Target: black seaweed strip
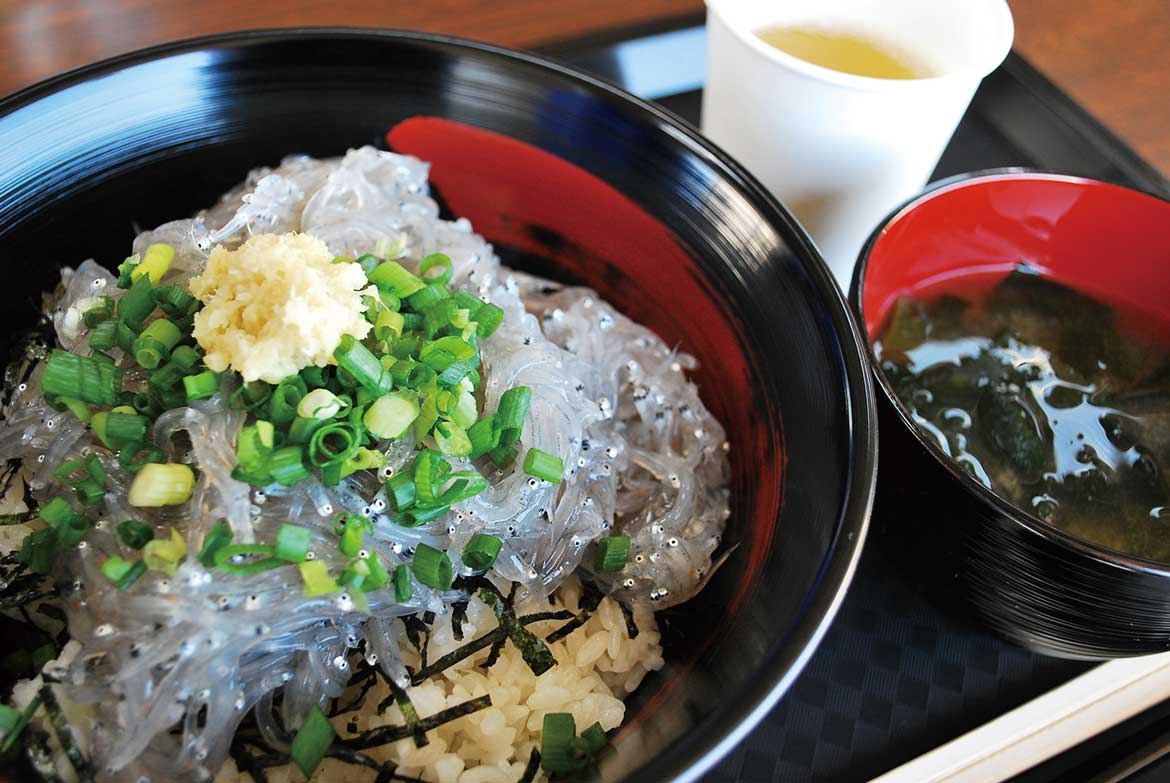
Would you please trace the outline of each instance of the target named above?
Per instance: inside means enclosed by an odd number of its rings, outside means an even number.
[[[82,783],[91,783],[94,779],[94,771],[92,765],[78,747],[73,731],[66,721],[60,705],[50,686],[46,684],[41,687],[39,693],[50,722],[60,743],[73,767]]]
[[[411,735],[411,730],[405,726],[381,726],[340,742],[352,750],[362,750],[400,740]],[[425,731],[429,731],[451,721],[491,706],[490,696],[484,695],[439,712],[420,720],[418,725]]]
[[[639,629],[635,621],[632,608],[626,602],[619,602],[625,621],[628,638],[632,640],[637,638],[639,634]]]
[[[518,783],[533,783],[535,780],[540,768],[541,755],[538,749],[534,748],[533,749],[523,774]]]
[[[463,641],[464,637],[463,630],[463,625],[467,620],[467,610],[468,606],[467,602],[455,603],[452,612],[452,627],[453,635],[456,641]]]

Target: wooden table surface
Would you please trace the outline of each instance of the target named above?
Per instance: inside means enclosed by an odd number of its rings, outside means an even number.
[[[5,94],[56,73],[104,57],[172,39],[241,28],[313,25],[345,25],[413,28],[472,37],[514,47],[531,47],[619,27],[694,14],[702,10],[701,0],[323,0],[0,0],[0,94]],[[1169,0],[1010,0],[1017,24],[1016,48],[1166,174],[1170,169],[1170,54]]]

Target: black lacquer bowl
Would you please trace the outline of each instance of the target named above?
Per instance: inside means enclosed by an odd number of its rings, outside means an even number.
[[[1170,650],[1170,566],[1107,549],[1052,526],[1003,499],[957,467],[937,443],[916,425],[884,375],[871,343],[869,353],[877,384],[883,453],[877,507],[909,568],[934,572],[940,597],[957,596],[997,632],[1036,651],[1067,658],[1101,659]],[[1008,170],[963,176],[944,182],[895,211],[872,235],[855,270],[850,298],[871,340],[877,337],[899,295],[945,290],[957,280],[972,293],[972,280],[988,288],[1024,261],[1048,278],[1164,324],[1170,315],[1170,278],[1165,264],[1170,243],[1170,201],[1105,182],[1034,171]]]
[[[209,205],[253,166],[276,163],[286,154],[336,155],[361,144],[389,145],[433,161],[432,182],[451,213],[468,217],[510,263],[593,286],[629,313],[700,359],[702,396],[728,430],[733,470],[733,512],[725,542],[730,558],[699,598],[662,616],[669,663],[634,696],[602,778],[659,781],[695,778],[748,731],[791,684],[826,630],[851,577],[865,533],[875,474],[876,437],[871,387],[860,335],[817,253],[792,218],[740,167],[679,120],[612,87],[538,58],[481,45],[405,32],[312,30],[240,33],[164,46],[97,64],[39,85],[0,102],[0,315],[6,336],[34,321],[40,292],[53,286],[59,267],[93,256],[110,265],[122,261],[137,227],[153,226]]]

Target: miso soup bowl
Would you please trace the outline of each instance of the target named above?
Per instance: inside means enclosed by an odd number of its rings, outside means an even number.
[[[1115,304],[1129,304],[1145,313],[1170,317],[1170,201],[1106,182],[1033,171],[1009,170],[976,174],[945,181],[896,210],[871,236],[853,273],[850,297],[868,340],[870,361],[876,381],[882,449],[873,536],[904,556],[907,567],[932,571],[938,596],[957,599],[1001,635],[1039,652],[1067,658],[1096,659],[1137,655],[1170,649],[1170,566],[1103,548],[1058,529],[1008,502],[958,468],[948,455],[915,424],[884,375],[873,346],[897,298],[972,273],[987,274],[992,282],[1007,275],[1022,259],[1039,268],[1046,277]]]

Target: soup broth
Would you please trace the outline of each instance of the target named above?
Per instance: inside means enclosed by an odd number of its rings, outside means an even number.
[[[1084,539],[1126,553],[1170,563],[1170,489],[1165,471],[1170,467],[1170,352],[1156,342],[1153,330],[1136,327],[1111,306],[1042,277],[1024,265],[980,297],[941,296],[899,299],[876,345],[884,373],[918,425],[969,474],[1021,508]]]

